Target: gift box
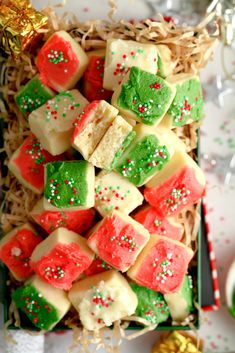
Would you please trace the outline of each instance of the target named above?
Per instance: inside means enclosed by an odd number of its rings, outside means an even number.
[[[201,240],[203,229],[204,228],[200,227],[197,240],[197,253],[194,258],[195,261],[193,261],[194,265],[191,265],[190,270],[190,274],[193,279],[193,283],[195,291],[194,298],[195,302],[201,307],[201,285],[202,287],[201,278]],[[0,301],[2,302],[4,309],[4,322],[6,323],[9,319],[9,309],[11,298],[9,294],[10,290],[9,286],[7,285],[7,281],[8,275],[7,270],[4,266],[0,264]],[[156,330],[189,330],[192,328],[186,322],[184,326],[180,325],[172,326],[172,320],[168,320],[157,327]],[[38,331],[29,321],[24,314],[20,313],[21,321],[21,328],[23,328],[32,331]],[[107,34],[112,30],[118,36],[120,32],[126,33],[128,27],[120,25],[120,27],[118,30],[118,23],[116,24],[110,24]],[[199,328],[200,323],[199,312],[196,307],[192,313],[196,319],[193,322],[194,327]],[[131,322],[131,323],[128,327],[129,330],[138,330],[142,329],[142,326]],[[67,326],[63,325],[63,323],[59,323],[53,330],[62,330],[67,329]],[[151,32],[152,23],[145,21],[147,22],[139,25],[142,26],[142,29],[146,29],[148,26]],[[71,34],[79,37],[80,34],[79,29],[71,31]],[[17,329],[12,323],[8,328],[13,329]],[[200,151],[199,153],[199,146],[196,153],[199,160]],[[168,24],[169,28],[168,27],[169,33],[171,32],[170,24]],[[195,58],[195,65],[197,65],[198,59]],[[97,37],[97,33],[93,32],[96,39]],[[131,23],[129,30],[133,30]],[[83,29],[88,30],[85,24]],[[131,35],[128,38],[128,34],[126,39],[130,39]],[[92,38],[92,32],[89,37]],[[134,39],[139,37],[135,35]],[[145,40],[151,39],[151,36]],[[104,40],[104,38],[100,38],[100,40]],[[184,31],[182,29],[182,34]],[[154,34],[152,37],[154,38]],[[187,64],[185,67],[187,68]]]

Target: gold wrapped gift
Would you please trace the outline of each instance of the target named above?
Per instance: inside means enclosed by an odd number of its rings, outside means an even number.
[[[23,51],[29,48],[33,42],[40,36],[39,29],[46,28],[48,19],[47,17],[33,8],[28,0],[0,0],[0,34],[1,32],[0,40],[2,49],[8,54],[12,55],[16,57]]]
[[[153,348],[152,353],[202,353],[202,343],[203,342],[199,341],[197,346],[197,340],[192,336],[183,332],[180,332],[174,331],[166,335],[163,335],[160,340],[155,344]]]

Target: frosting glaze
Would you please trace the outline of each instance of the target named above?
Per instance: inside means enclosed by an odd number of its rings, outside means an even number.
[[[138,304],[135,312],[136,316],[141,317],[147,321],[152,324],[158,324],[167,320],[169,316],[169,310],[167,305],[162,294],[145,287],[137,285],[136,283],[131,283],[132,290],[136,293],[138,300]]]
[[[60,31],[52,35],[40,50],[37,57],[36,65],[40,73],[40,77],[43,83],[57,91],[60,91],[64,89],[68,89],[73,87],[73,83],[71,86],[71,80],[75,80],[74,85],[76,82],[76,78],[78,79],[82,74],[86,67],[88,59],[87,59],[86,55],[78,44],[74,40],[69,34],[64,31]]]
[[[27,116],[34,110],[38,108],[44,104],[48,100],[54,97],[54,92],[48,87],[44,85],[41,81],[39,77],[39,75],[37,75],[31,79],[26,85],[22,87],[18,93],[14,97],[17,104],[22,113],[26,116]]]
[[[22,226],[24,227],[14,229],[14,230],[4,237],[0,243],[0,258],[7,266],[11,270],[15,278],[19,280],[24,280],[32,276],[33,272],[29,262],[32,253],[34,249],[43,239],[32,229],[27,226]]]
[[[176,94],[174,99],[167,113],[172,117],[173,123],[173,127],[182,126],[186,124],[187,122],[196,121],[200,120],[203,116],[203,101],[201,84],[199,78],[192,78],[185,81],[180,84],[176,84]]]
[[[147,231],[129,217],[116,211],[111,212],[92,230],[88,239],[88,244],[97,255],[113,267],[123,272],[127,270],[134,262],[136,258],[149,239],[149,236]]]
[[[151,237],[149,242],[142,252],[134,266],[128,271],[128,275],[136,282],[141,285],[164,294],[175,292],[179,290],[183,282],[185,274],[187,273],[188,265],[193,255],[193,251],[182,244],[182,243],[163,237],[155,235]]]
[[[36,262],[32,261],[30,262],[32,267],[39,277],[49,283],[56,288],[58,288],[66,290],[70,289],[73,281],[91,265],[93,259],[87,256],[87,255],[80,246],[74,243],[68,244],[58,244],[48,253]]]
[[[95,100],[100,100],[102,99],[107,100],[111,97],[113,92],[105,89],[103,87],[104,65],[105,61],[105,56],[91,55],[89,58],[89,63],[87,68],[84,74],[84,84],[83,82],[84,93],[85,97],[91,102]]]
[[[95,214],[95,210],[93,209],[82,210],[68,211],[47,211],[43,209],[43,200],[40,200],[38,205],[32,210],[30,214],[33,218],[35,222],[36,222],[50,234],[51,232],[60,227],[64,227],[79,234],[82,234],[88,230],[93,225]]]
[[[59,319],[59,317],[57,309],[43,297],[43,296],[33,285],[29,284],[18,288],[13,292],[12,297],[17,307],[23,311],[34,325],[39,328],[45,330],[49,330]]]
[[[157,208],[158,213],[163,217],[165,217],[177,214],[185,207],[190,204],[196,203],[200,198],[204,196],[205,190],[205,185],[200,184],[197,179],[195,171],[193,168],[183,167],[176,173],[163,183],[155,187],[151,188],[145,188],[144,193],[145,198],[152,206]]]
[[[183,228],[181,224],[176,222],[173,218],[164,218],[160,216],[157,209],[150,206],[147,206],[142,209],[136,213],[133,217],[133,218],[144,226],[150,233],[151,234],[156,234],[166,236],[175,240],[176,240],[180,241],[182,237],[183,233]]]
[[[49,152],[42,148],[41,144],[35,136],[31,133],[24,141],[17,151],[15,152],[10,160],[9,165],[10,170],[17,176],[19,175],[20,182],[25,181],[27,186],[33,189],[35,192],[40,193],[43,191],[44,185],[44,167],[46,163],[63,159],[63,155],[56,156],[52,156]]]
[[[128,81],[122,84],[121,90],[120,94],[117,99],[117,105],[123,109],[127,109],[133,112],[136,116],[139,121],[145,124],[150,125],[155,125],[157,121],[161,119],[166,112],[173,98],[173,92],[170,86],[160,77],[152,74],[148,72],[142,70],[136,67],[132,67],[130,71],[129,77]]]
[[[87,206],[88,200],[88,194],[91,190],[94,194],[94,190],[92,189],[94,181],[90,184],[92,180],[88,180],[88,174],[90,169],[94,180],[94,169],[88,162],[84,161],[64,161],[62,162],[54,162],[46,164],[45,169],[46,173],[45,180],[45,188],[44,195],[46,200],[53,206],[60,208],[69,208],[79,206]]]
[[[121,174],[131,182],[137,186],[143,185],[148,178],[155,173],[163,168],[165,164],[169,161],[170,157],[167,147],[164,145],[160,145],[158,138],[153,134],[151,134],[144,137],[136,143],[132,143],[129,148],[128,151],[118,164],[115,170]]]

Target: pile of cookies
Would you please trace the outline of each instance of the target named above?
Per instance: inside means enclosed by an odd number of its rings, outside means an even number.
[[[176,217],[184,208],[199,201],[205,192],[205,177],[196,162],[187,154],[185,144],[180,140],[172,129],[200,120],[203,115],[202,89],[198,76],[187,74],[172,75],[175,65],[171,58],[171,50],[165,45],[157,45],[119,39],[108,39],[106,50],[85,52],[77,42],[64,30],[54,33],[40,49],[36,61],[38,72],[15,96],[15,102],[29,124],[29,135],[11,157],[8,164],[9,170],[25,187],[42,196],[30,212],[29,221],[4,236],[0,243],[0,258],[21,285],[11,294],[16,306],[24,312],[36,327],[50,331],[66,314],[72,306],[77,310],[82,326],[89,330],[97,330],[127,316],[135,315],[154,325],[165,321],[170,317],[175,321],[183,321],[193,308],[193,284],[188,272],[188,266],[194,255],[193,251],[181,242],[184,230]],[[34,222],[40,226],[41,232],[35,229]]]

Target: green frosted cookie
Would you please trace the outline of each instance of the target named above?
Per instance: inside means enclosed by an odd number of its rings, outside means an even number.
[[[27,284],[18,288],[13,292],[12,297],[15,303],[16,307],[25,313],[30,320],[37,328],[45,330],[49,330],[56,325],[67,312],[70,308],[70,304],[64,291],[55,288],[40,280],[37,276],[33,276]]]
[[[168,77],[167,80],[170,84],[175,85],[176,89],[176,94],[174,99],[168,111],[166,117],[162,120],[165,124],[165,120],[169,120],[166,127],[176,127],[185,125],[194,121],[199,121],[203,116],[203,104],[202,89],[200,80],[198,76],[187,74],[179,74],[177,75]]]
[[[131,284],[132,290],[136,293],[138,300],[138,305],[135,314],[140,317],[148,321],[152,324],[158,324],[167,320],[169,316],[169,310],[167,305],[162,294],[142,286],[133,283]]]
[[[15,99],[16,103],[21,111],[25,116],[28,116],[31,112],[35,110],[41,106],[49,100],[55,96],[55,93],[48,87],[44,85],[41,81],[39,77],[39,75],[37,75],[31,79],[26,85],[21,88],[19,92],[15,95]]]
[[[160,171],[171,158],[172,145],[170,139],[166,139],[167,135],[159,130],[157,132],[149,127],[138,124],[134,129],[136,136],[132,142],[122,155],[117,164],[115,170],[131,182],[137,186],[143,186],[156,172]]]
[[[124,117],[130,118],[147,125],[157,125],[161,120],[169,108],[175,94],[175,88],[160,77],[140,69],[136,67],[132,67],[124,79],[121,85],[118,86],[112,98],[112,104],[117,108],[118,108]]]
[[[165,293],[164,298],[168,305],[170,313],[171,316],[174,321],[183,321],[190,313],[193,309],[193,288],[192,277],[188,275],[186,275],[184,279],[184,281],[179,291],[174,293],[166,294]]]
[[[66,161],[47,163],[45,167],[45,179],[44,202],[45,209],[52,209],[57,208],[66,210],[67,209],[75,210],[75,208],[80,209],[86,209],[94,206],[94,177],[95,179],[94,167],[86,161],[80,160],[82,161]]]

